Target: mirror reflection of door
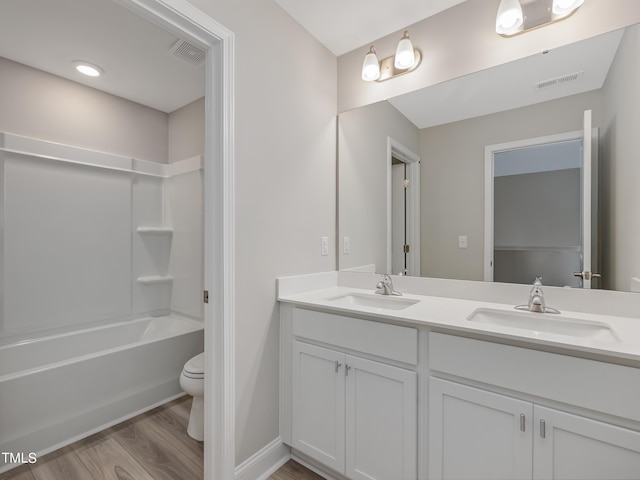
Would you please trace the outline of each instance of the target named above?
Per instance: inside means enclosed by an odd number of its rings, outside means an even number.
[[[387,169],[387,259],[386,272],[396,275],[403,275],[420,276],[420,156],[392,138],[388,136],[386,161]]]
[[[391,272],[394,274],[406,275],[408,270],[407,259],[407,253],[410,248],[407,238],[407,190],[409,187],[406,164],[402,161],[394,156],[392,159],[392,165],[391,170],[392,174],[391,197],[392,219],[392,267]]]
[[[531,283],[537,276],[542,277],[544,285],[581,287],[580,279],[574,276],[574,272],[582,271],[581,250],[581,209],[580,192],[582,140],[578,139],[569,141],[527,147],[496,153],[494,157],[494,281],[512,283]]]
[[[596,194],[597,177],[592,169],[590,123],[584,133],[580,132],[518,142],[506,148],[495,148],[492,152],[493,226],[492,257],[491,262],[493,281],[530,284],[537,277],[542,277],[544,285],[591,288],[591,265],[597,265],[595,257],[596,245],[592,245],[592,231],[597,228]],[[587,144],[582,140],[587,137]]]

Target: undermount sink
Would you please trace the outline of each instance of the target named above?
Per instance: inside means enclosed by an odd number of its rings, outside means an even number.
[[[619,338],[609,325],[603,322],[593,321],[532,312],[519,312],[485,308],[478,308],[466,319],[469,321],[502,327],[506,327],[527,330],[530,335],[534,336],[544,333],[611,342],[620,342]]]
[[[375,294],[349,293],[326,299],[329,301],[337,305],[344,306],[359,306],[366,307],[389,310],[402,310],[416,304],[419,300],[405,298],[398,296],[386,296]]]

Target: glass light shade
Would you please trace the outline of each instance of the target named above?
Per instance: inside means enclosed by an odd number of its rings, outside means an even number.
[[[394,64],[397,69],[407,69],[413,66],[415,62],[415,58],[414,49],[411,41],[409,37],[408,32],[405,31],[404,35],[398,44],[395,56]]]
[[[365,57],[362,68],[362,79],[366,81],[373,81],[377,80],[380,76],[380,68],[378,60],[375,51],[374,47],[371,47],[369,53]]]
[[[499,34],[511,34],[516,32],[523,23],[524,20],[523,15],[522,8],[518,0],[502,0],[499,6],[496,18],[496,32]]]
[[[584,3],[584,0],[553,0],[552,10],[553,14],[560,16],[566,16],[572,12]]]

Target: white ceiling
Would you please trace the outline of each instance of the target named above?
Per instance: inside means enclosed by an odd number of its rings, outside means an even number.
[[[107,92],[168,113],[197,99],[204,95],[205,73],[203,67],[196,67],[167,53],[179,38],[141,19],[136,15],[111,1],[103,0],[1,0],[0,5],[0,56]],[[99,78],[91,78],[80,75],[71,66],[72,60],[85,60],[98,65],[104,69],[105,75]]]
[[[344,54],[456,5],[466,0],[302,0],[275,0],[284,10],[333,53],[337,56]]]
[[[195,67],[169,54],[169,49],[179,39],[109,0],[0,0],[0,57],[4,57],[166,112],[170,112],[199,98],[204,95],[205,76],[203,67]],[[420,128],[522,106],[567,95],[599,88],[604,80],[620,37],[613,34],[526,59],[404,95],[389,101]],[[274,0],[334,53],[340,55],[460,3],[465,0]],[[533,83],[579,71],[585,72],[581,81],[539,92],[532,87]],[[82,76],[71,69],[71,61],[82,59],[101,65],[107,74],[97,80]]]
[[[530,105],[588,91],[600,89],[603,85],[623,34],[622,29],[563,47],[469,75],[389,99],[391,103],[420,129]],[[548,88],[536,89],[538,83],[579,72],[583,72],[579,80]]]

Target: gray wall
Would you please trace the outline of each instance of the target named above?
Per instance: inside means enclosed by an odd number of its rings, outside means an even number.
[[[602,177],[603,199],[601,221],[603,228],[603,255],[604,259],[603,280],[606,288],[629,290],[631,278],[640,276],[640,218],[638,214],[638,206],[640,202],[640,191],[638,187],[640,176],[640,163],[638,159],[640,148],[640,136],[637,129],[640,124],[640,60],[640,27],[636,26],[626,31],[603,88],[604,104],[603,155],[606,161],[603,165]]]
[[[494,247],[578,247],[581,243],[580,212],[580,169],[560,170],[496,177],[494,181]]]
[[[484,146],[547,135],[582,130],[583,110],[592,109],[594,126],[601,125],[601,91],[594,91],[536,105],[420,130],[421,182],[421,272],[423,276],[477,280],[483,280],[484,230]],[[458,235],[468,235],[468,249],[458,249]]]
[[[276,277],[290,275],[335,270],[336,202],[336,59],[333,55],[272,1],[256,0],[189,0],[198,8],[235,33],[235,163],[236,185],[235,248],[236,306],[236,462],[240,463],[279,437],[278,412],[279,307],[276,301]],[[320,256],[321,236],[330,238],[328,256]]]
[[[205,100],[204,97],[168,114],[168,162],[170,163],[181,160],[204,154],[205,144]]]
[[[144,160],[166,163],[168,158],[167,142],[168,128],[167,115],[159,111],[26,66],[0,57],[0,131],[122,155]]]
[[[494,177],[494,282],[531,284],[536,276],[542,276],[544,285],[563,286],[580,286],[580,281],[572,274],[580,269],[581,224],[580,220],[581,204],[581,170],[577,168]]]
[[[338,130],[339,140],[338,166],[339,170],[339,202],[340,206],[338,250],[339,268],[342,270],[360,267],[374,263],[377,272],[385,272],[387,268],[387,138],[391,137],[416,153],[418,149],[418,129],[388,102],[378,103],[340,114]],[[350,253],[344,255],[342,245],[344,235],[350,237]]]

